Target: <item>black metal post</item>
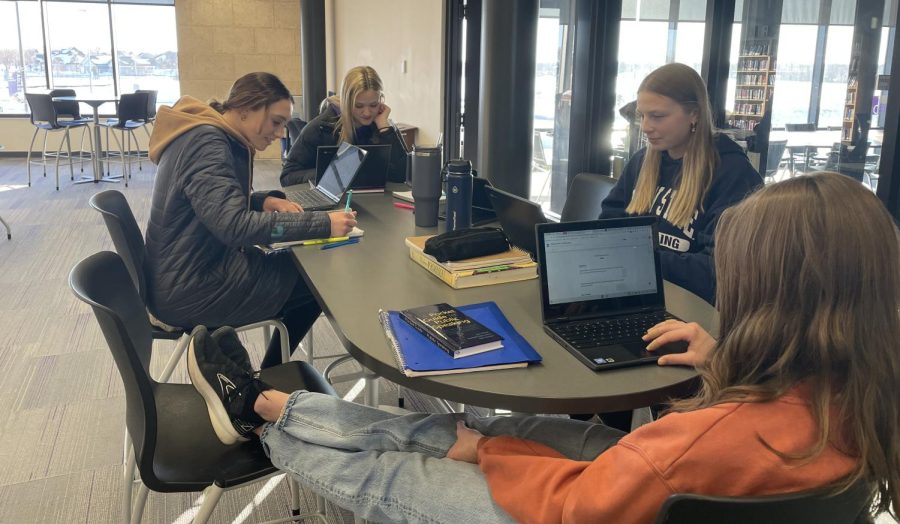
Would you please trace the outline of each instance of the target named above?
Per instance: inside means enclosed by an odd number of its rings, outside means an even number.
[[[730,52],[735,9],[735,0],[725,0],[719,1],[707,2],[706,25],[701,75],[707,85],[715,125],[719,127],[724,126],[727,95],[728,77],[730,65]]]
[[[326,85],[325,26],[325,11],[324,0],[300,0],[301,75],[303,95],[302,119],[309,121],[318,114],[318,108],[323,99],[327,96]]]
[[[502,189],[527,198],[529,194],[532,156],[536,47],[539,0],[485,0],[482,5],[481,62],[478,141],[478,166],[481,174]]]

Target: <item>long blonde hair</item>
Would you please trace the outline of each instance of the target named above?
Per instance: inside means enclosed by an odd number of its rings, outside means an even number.
[[[383,84],[377,72],[371,66],[357,66],[348,71],[342,83],[340,100],[341,108],[341,115],[335,127],[335,133],[339,135],[341,140],[351,143],[356,143],[355,127],[352,116],[352,110],[355,105],[358,95],[371,89],[381,95],[383,94]]]
[[[638,93],[645,91],[668,97],[680,105],[687,112],[696,113],[697,121],[689,139],[682,165],[681,174],[667,218],[675,227],[684,228],[689,224],[696,210],[702,210],[702,202],[712,182],[719,160],[714,140],[714,130],[706,87],[699,75],[689,66],[678,63],[670,63],[654,70],[643,80],[638,89]],[[630,214],[644,214],[649,212],[656,194],[661,160],[661,152],[647,148],[632,197],[625,211]]]
[[[818,425],[817,441],[805,454],[787,455],[763,443],[782,457],[799,461],[813,460],[831,440],[861,459],[858,468],[836,488],[842,490],[861,478],[877,484],[877,511],[900,508],[900,357],[900,252],[897,227],[879,200],[859,183],[835,172],[798,177],[766,187],[722,214],[716,233],[717,302],[720,313],[720,339],[701,370],[702,388],[697,397],[676,403],[673,410],[684,411],[703,408],[726,402],[761,402],[772,400],[802,381],[810,387],[812,413]]]

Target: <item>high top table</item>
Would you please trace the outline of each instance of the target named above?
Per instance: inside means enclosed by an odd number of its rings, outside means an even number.
[[[122,175],[103,176],[102,148],[99,121],[99,107],[105,103],[118,102],[118,97],[92,97],[70,96],[60,96],[58,97],[53,97],[51,101],[73,101],[86,104],[92,107],[93,111],[93,128],[94,139],[93,143],[92,166],[94,173],[94,177],[88,177],[84,176],[79,180],[75,182],[76,184],[90,182],[99,183],[100,181],[117,183],[122,177]]]
[[[365,235],[358,244],[323,250],[318,246],[294,247],[293,253],[302,275],[330,320],[339,338],[350,354],[371,371],[404,387],[451,401],[484,407],[531,413],[585,413],[627,410],[662,402],[671,397],[690,394],[698,384],[697,373],[691,368],[648,365],[594,372],[545,334],[542,327],[538,279],[459,290],[452,289],[409,258],[404,237],[439,233],[438,228],[415,228],[412,211],[393,207],[390,193],[378,194],[354,194],[352,204]],[[543,363],[524,368],[440,376],[406,378],[399,370],[378,319],[378,309],[399,309],[441,302],[459,305],[495,300],[515,329],[542,355]],[[665,292],[669,310],[686,321],[695,321],[714,334],[718,314],[705,301],[666,281]]]

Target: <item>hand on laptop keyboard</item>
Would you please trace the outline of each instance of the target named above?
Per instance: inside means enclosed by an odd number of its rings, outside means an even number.
[[[658,361],[658,365],[683,365],[696,367],[704,362],[716,344],[716,340],[712,337],[696,323],[687,323],[670,319],[660,323],[649,329],[642,339],[649,342],[647,350],[651,352],[656,349],[669,343],[683,341],[688,343],[687,352],[669,354],[661,356]]]

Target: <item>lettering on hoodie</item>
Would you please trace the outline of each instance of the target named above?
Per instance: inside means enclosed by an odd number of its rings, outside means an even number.
[[[659,245],[673,251],[682,252],[688,252],[695,234],[694,223],[699,215],[699,210],[695,210],[689,223],[681,230],[685,237],[679,237],[661,232],[659,232]],[[656,193],[651,209],[655,215],[667,221],[672,202],[677,191],[669,187],[658,187]]]

